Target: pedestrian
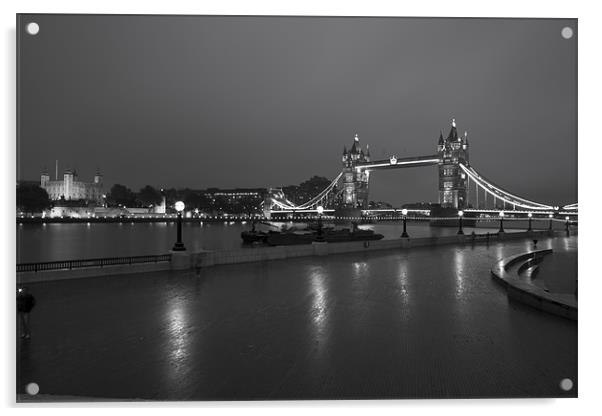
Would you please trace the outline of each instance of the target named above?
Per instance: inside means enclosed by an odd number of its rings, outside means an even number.
[[[35,299],[33,295],[29,293],[28,289],[25,287],[19,287],[17,293],[17,307],[18,317],[20,329],[20,334],[21,338],[29,339],[31,335],[29,323],[29,315],[31,311],[35,305]]]

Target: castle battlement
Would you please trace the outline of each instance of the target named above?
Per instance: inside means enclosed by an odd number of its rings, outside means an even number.
[[[45,170],[41,175],[40,186],[46,190],[51,200],[56,201],[64,198],[66,200],[85,200],[102,204],[103,202],[103,178],[100,172],[96,172],[92,182],[88,182],[80,181],[75,170],[66,169],[61,180],[51,180],[49,175]]]

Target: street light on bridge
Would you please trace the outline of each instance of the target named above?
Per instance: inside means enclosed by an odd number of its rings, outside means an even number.
[[[553,227],[553,225],[552,220],[554,215],[552,214],[550,214],[548,215],[549,219],[549,230],[552,231]]]
[[[464,213],[461,209],[459,212],[458,210],[459,224],[459,229],[457,233],[458,235],[462,235],[464,234],[463,229],[463,221],[462,223]]]
[[[172,249],[174,251],[187,251],[182,241],[182,213],[186,205],[181,201],[177,201],[175,204],[175,208],[177,212],[177,240]]]
[[[568,236],[569,233],[569,216],[566,216],[565,219],[565,229]]]
[[[504,233],[503,223],[504,217],[504,211],[500,211],[499,213],[500,221],[499,233]]]
[[[403,210],[402,208],[403,227],[403,231],[401,237],[404,238],[409,238],[409,236],[406,229],[406,222],[408,210],[404,208]]]
[[[530,211],[528,214],[528,230],[526,231],[532,231],[532,214]]]

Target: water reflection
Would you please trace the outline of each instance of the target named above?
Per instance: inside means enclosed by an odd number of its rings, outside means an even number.
[[[328,306],[327,303],[327,287],[325,282],[326,276],[324,268],[321,266],[314,266],[310,272],[310,280],[313,297],[312,306],[312,320],[319,333],[321,332],[326,324],[327,315],[326,312]]]
[[[362,290],[368,286],[370,277],[370,269],[368,263],[364,261],[357,261],[352,263],[351,280],[352,288],[354,291],[358,290]]]
[[[466,252],[462,249],[454,249],[454,266],[456,278],[455,281],[455,294],[457,299],[463,299],[465,295],[467,274],[468,275],[466,268]]]
[[[187,327],[188,325],[188,318],[184,299],[178,296],[172,296],[168,301],[166,310],[167,326],[167,334],[168,342],[165,344],[169,347],[166,352],[168,367],[168,374],[170,379],[174,380],[181,376],[182,366],[184,365],[186,358],[189,354],[189,340]]]
[[[398,268],[398,276],[399,290],[400,298],[404,307],[408,306],[410,301],[409,279],[408,264],[408,260],[407,256],[404,256],[399,263]]]
[[[310,315],[312,323],[313,334],[313,338],[316,343],[319,351],[323,351],[328,340],[329,310],[331,300],[329,294],[327,281],[329,276],[324,267],[320,266],[314,266],[310,268],[309,275],[310,289],[312,293],[312,302]]]

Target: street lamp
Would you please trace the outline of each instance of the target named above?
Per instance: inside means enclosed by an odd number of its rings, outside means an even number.
[[[403,227],[403,231],[401,237],[404,238],[408,238],[409,236],[407,233],[406,226],[406,222],[408,210],[404,208],[405,209],[402,209]]]
[[[553,214],[550,214],[548,215],[549,219],[549,230],[552,231],[553,227],[552,218],[553,220]]]
[[[182,241],[182,213],[186,205],[181,201],[177,201],[175,204],[175,208],[177,212],[177,240],[172,249],[174,251],[187,251]]]
[[[462,235],[464,234],[463,229],[463,221],[462,223],[464,213],[461,209],[459,212],[458,210],[459,224],[459,229],[457,233],[458,235]]]
[[[504,217],[504,211],[500,211],[499,214],[500,220],[500,224],[499,233],[504,233],[503,223]]]
[[[323,231],[322,216],[324,209],[321,205],[317,207],[318,217],[318,226],[316,242],[324,242],[325,240],[323,235]]]
[[[567,235],[569,232],[569,216],[566,216],[565,219],[565,228]]]
[[[528,214],[528,230],[526,231],[532,231],[532,214],[530,211]]]

